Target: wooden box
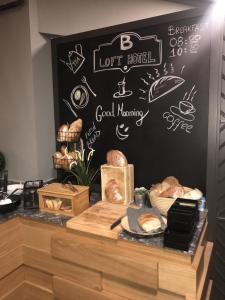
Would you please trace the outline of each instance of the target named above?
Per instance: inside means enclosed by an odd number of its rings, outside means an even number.
[[[52,183],[38,190],[39,200],[39,208],[43,211],[57,213],[70,216],[74,216],[79,214],[83,211],[89,207],[89,187],[85,186],[73,185],[57,183]]]
[[[108,201],[105,192],[105,188],[107,184],[110,180],[115,179],[119,186],[119,189],[123,197],[123,204],[128,204],[134,200],[134,168],[132,164],[128,164],[127,166],[121,167],[117,167],[105,164],[101,166],[101,183],[102,197],[102,201]]]

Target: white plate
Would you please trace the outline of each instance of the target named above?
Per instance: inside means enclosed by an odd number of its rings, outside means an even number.
[[[19,195],[23,193],[23,189],[24,185],[22,184],[10,184],[12,185],[8,185],[7,188],[7,193],[10,194],[15,190],[17,189],[21,189],[22,190],[17,190],[19,191],[15,192],[15,195]]]
[[[158,235],[164,232],[165,231],[161,229],[160,231],[148,233],[149,232],[137,233],[135,232],[130,229],[128,221],[128,217],[126,216],[122,219],[121,224],[122,228],[129,233],[132,233],[130,234],[135,235],[141,237],[146,237],[151,236]]]

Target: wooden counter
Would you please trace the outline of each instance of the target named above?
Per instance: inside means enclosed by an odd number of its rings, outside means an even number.
[[[16,300],[20,299],[45,300],[51,299],[66,300],[166,300],[207,300],[204,291],[207,284],[207,272],[212,250],[212,244],[206,241],[207,222],[204,227],[194,256],[190,256],[167,249],[160,249],[139,245],[109,237],[105,237],[52,225],[18,217],[0,225],[0,300]]]

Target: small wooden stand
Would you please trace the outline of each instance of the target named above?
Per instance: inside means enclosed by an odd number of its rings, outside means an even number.
[[[83,211],[89,207],[89,187],[85,186],[74,185],[70,186],[71,185],[65,185],[58,183],[52,183],[38,190],[39,200],[39,206],[40,210],[53,213],[57,213],[70,216],[74,216],[79,214]],[[56,206],[61,203],[60,207]]]
[[[105,194],[105,188],[107,184],[110,180],[114,179],[118,182],[120,190],[124,200],[125,205],[129,203],[134,200],[134,167],[131,163],[126,166],[122,167],[118,167],[105,164],[101,166],[101,181],[102,197],[102,201],[107,201],[107,198]]]

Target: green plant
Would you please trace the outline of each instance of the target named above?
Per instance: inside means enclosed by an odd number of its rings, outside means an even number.
[[[137,194],[141,195],[145,195],[147,193],[147,189],[144,187],[140,187],[138,188],[139,187],[135,188],[134,192],[137,196]]]
[[[99,174],[99,168],[97,169],[91,167],[91,162],[93,157],[94,151],[94,149],[92,149],[87,153],[84,148],[84,150],[80,151],[75,151],[77,154],[77,159],[70,164],[70,168],[69,173],[72,173],[66,178],[68,179],[72,177],[74,177],[76,181],[77,184],[80,185],[89,186],[90,188],[91,189],[96,179]]]
[[[2,152],[0,152],[0,172],[2,172],[5,168],[5,158]]]

